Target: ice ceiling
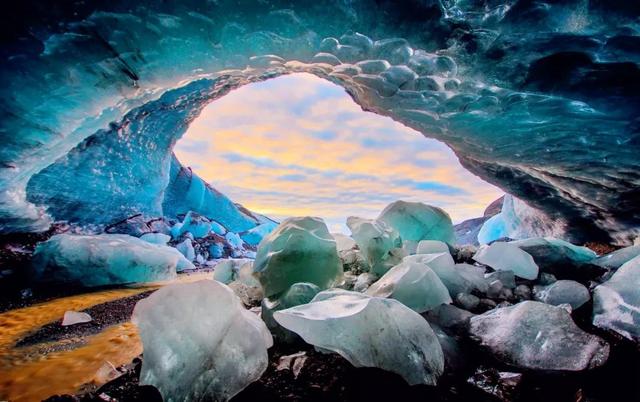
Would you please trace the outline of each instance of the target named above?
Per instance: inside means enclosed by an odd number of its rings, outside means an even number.
[[[204,106],[239,86],[294,72],[309,72],[344,87],[362,108],[390,117],[429,136],[448,143],[468,170],[545,212],[549,218],[564,222],[573,239],[605,239],[610,236],[620,243],[629,242],[640,225],[638,154],[640,150],[640,125],[636,117],[640,104],[640,40],[639,27],[640,3],[598,0],[538,1],[366,1],[226,1],[138,2],[110,1],[67,2],[54,8],[46,2],[23,1],[14,12],[4,12],[1,73],[0,230],[6,232],[45,230],[54,218],[102,224],[137,213],[159,216],[189,207],[228,212],[229,225],[239,231],[254,225],[234,204],[185,170],[172,155],[172,147]]]

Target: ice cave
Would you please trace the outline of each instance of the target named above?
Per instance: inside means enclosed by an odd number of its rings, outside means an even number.
[[[640,397],[640,125],[640,3],[634,1],[588,0],[251,0],[177,1],[27,0],[4,6],[0,32],[0,400],[15,401],[368,401],[396,399],[447,401],[637,401]],[[458,205],[423,192],[377,199],[372,191],[358,189],[359,206],[348,210],[336,195],[333,208],[321,210],[314,203],[301,213],[276,213],[296,202],[277,201],[270,210],[255,206],[263,191],[251,184],[238,197],[225,183],[221,170],[200,168],[182,157],[209,108],[221,107],[235,95],[238,100],[229,109],[251,115],[274,115],[286,102],[304,111],[308,125],[331,131],[321,139],[341,151],[343,167],[355,169],[354,155],[368,155],[358,164],[374,180],[389,176],[389,183],[430,182],[428,165],[378,165],[395,130],[373,132],[367,125],[379,118],[415,133],[414,141],[437,141],[474,184],[464,189],[470,198],[487,205],[474,216],[463,215]],[[325,102],[324,114],[308,114],[299,76],[335,87],[363,117],[359,122],[341,115],[337,97]],[[227,128],[227,153],[215,147],[206,152],[238,163],[240,142],[252,142],[254,155],[266,157],[256,126],[240,130],[240,121],[216,114],[217,132]],[[282,170],[286,154],[272,156],[279,164],[251,165],[247,175],[274,174],[309,183],[313,178]],[[283,97],[267,86],[261,104],[244,90],[280,82]],[[308,138],[296,137],[311,153],[298,159],[331,154]],[[408,162],[424,145],[410,145],[414,153],[398,154],[395,163]],[[481,196],[485,183],[503,196],[494,200]],[[338,193],[338,179],[324,183],[322,191]],[[287,142],[287,123],[294,132],[293,118],[286,117],[280,131]],[[337,138],[338,130],[347,126],[359,134]],[[356,148],[354,144],[366,140],[386,145]],[[301,188],[298,202],[312,193]]]

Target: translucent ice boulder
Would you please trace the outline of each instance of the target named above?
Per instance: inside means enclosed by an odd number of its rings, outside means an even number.
[[[191,239],[187,238],[185,238],[182,242],[176,245],[176,249],[188,260],[190,261],[194,261],[196,257],[195,250],[192,243]]]
[[[539,268],[530,255],[522,250],[518,247],[509,243],[501,242],[495,242],[490,245],[481,247],[473,257],[474,260],[482,264],[484,264],[496,270],[508,270],[513,271],[515,275],[525,279],[535,280],[538,276]]]
[[[323,289],[330,287],[339,281],[342,275],[342,266],[338,255],[335,241],[329,232],[323,220],[319,218],[309,217],[296,217],[286,219],[260,243],[253,268],[254,274],[261,284],[267,297],[276,295],[285,291],[294,283],[305,282],[313,283]]]
[[[592,279],[604,273],[605,271],[589,263],[598,255],[587,247],[577,246],[563,240],[551,237],[538,237],[510,242],[509,244],[519,247],[522,250],[531,255],[542,272],[550,273],[562,279]]]
[[[601,328],[613,331],[640,344],[640,256],[637,256],[620,267],[608,281],[596,287],[594,293],[593,324]]]
[[[144,360],[140,376],[140,383],[153,385],[159,390],[165,401],[227,401],[262,375],[268,365],[267,349],[272,346],[272,338],[263,322],[253,313],[245,309],[230,288],[216,281],[204,280],[193,283],[170,285],[162,288],[137,304],[131,320],[138,326],[144,349]]]
[[[539,370],[578,371],[598,367],[605,363],[609,354],[609,345],[599,337],[585,332],[575,325],[570,315],[565,309],[534,301],[525,301],[513,306],[498,308],[470,319],[470,334],[502,362],[519,368]]]
[[[423,240],[418,243],[417,248],[415,254],[424,254],[445,253],[449,253],[449,248],[446,243],[436,240]]]
[[[366,294],[371,296],[396,299],[408,307],[419,313],[425,312],[442,304],[450,304],[452,300],[447,289],[438,276],[430,267],[423,263],[407,261],[403,261],[402,263],[392,268],[377,281],[367,289]]]
[[[248,263],[252,263],[252,261],[248,259],[235,259],[231,258],[222,261],[215,266],[213,278],[215,280],[225,284],[228,284],[238,279],[240,272],[241,267]]]
[[[534,295],[535,299],[551,305],[557,306],[563,304],[569,304],[574,310],[580,307],[590,300],[591,296],[587,288],[578,282],[570,280],[560,280],[546,286],[534,286]]]
[[[378,219],[397,231],[404,242],[405,241],[438,240],[450,244],[455,244],[455,236],[452,221],[448,214],[440,208],[417,202],[396,201],[387,206],[381,213]]]
[[[459,293],[468,293],[475,289],[482,290],[486,285],[484,279],[477,278],[473,280],[469,280],[465,276],[469,271],[464,275],[456,269],[456,265],[451,255],[448,253],[424,254],[418,254],[411,256],[405,257],[403,261],[419,262],[428,266],[433,270],[448,290],[451,297],[455,297]]]
[[[371,271],[381,275],[394,265],[393,263],[388,263],[392,256],[391,251],[402,246],[401,240],[397,232],[384,223],[380,221],[355,217],[348,217],[347,224],[352,233],[352,237],[357,244],[363,256],[371,268]]]
[[[331,290],[318,293],[311,303],[275,312],[274,317],[279,324],[301,336],[306,342],[324,350],[332,351],[341,355],[356,367],[376,367],[399,374],[411,385],[420,384],[435,385],[444,368],[444,359],[442,350],[437,338],[427,322],[417,313],[395,300],[368,296],[360,293],[341,290]]]
[[[273,317],[274,312],[308,303],[320,292],[320,288],[314,284],[308,283],[296,283],[289,288],[283,295],[278,298],[263,298],[261,305],[261,317],[277,341],[287,343],[299,339],[296,334],[286,329],[277,323]]]
[[[617,269],[627,262],[640,255],[640,245],[635,245],[620,249],[602,256],[592,261],[592,263],[598,266],[608,269]]]
[[[153,244],[132,236],[117,234],[105,234],[88,236],[64,234],[52,236],[48,241],[37,245],[34,255],[32,267],[34,280],[39,282],[76,283],[87,287],[174,279],[180,267],[193,266],[190,262],[185,260],[181,254],[171,247]]]
[[[167,243],[171,240],[171,236],[161,233],[147,233],[143,235],[139,238],[153,244],[163,245],[167,245]]]

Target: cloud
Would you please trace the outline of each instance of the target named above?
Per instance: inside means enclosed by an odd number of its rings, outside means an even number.
[[[445,208],[456,222],[481,215],[486,205],[503,194],[500,190],[466,171],[448,147],[388,118],[364,111],[338,86],[309,74],[294,74],[242,87],[207,106],[176,145],[175,152],[183,164],[193,166],[196,172],[215,187],[249,208],[276,217],[311,215],[323,217],[332,229],[346,230],[343,223],[349,215],[375,217],[389,203],[398,199],[423,202]]]

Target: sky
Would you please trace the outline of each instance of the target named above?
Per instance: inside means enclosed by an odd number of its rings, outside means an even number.
[[[341,87],[310,74],[300,73],[276,78],[242,87],[209,104],[193,122],[174,150],[179,160],[234,201],[252,210],[279,220],[291,216],[318,216],[324,219],[331,231],[349,233],[344,223],[349,215],[375,219],[385,206],[396,200],[419,201],[445,209],[456,223],[471,218],[481,216],[486,206],[503,194],[501,190],[485,182],[464,169],[452,151],[445,145],[386,117],[363,111]]]

